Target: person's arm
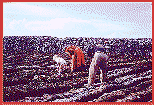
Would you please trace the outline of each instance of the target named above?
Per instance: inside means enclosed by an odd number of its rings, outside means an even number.
[[[67,51],[68,52],[64,52],[66,53],[71,57],[72,57],[70,53]]]
[[[73,71],[74,67],[75,60],[75,56],[73,55],[72,55],[71,68],[71,73]]]
[[[72,59],[72,57],[69,51],[69,48],[66,48],[65,53],[67,53]]]

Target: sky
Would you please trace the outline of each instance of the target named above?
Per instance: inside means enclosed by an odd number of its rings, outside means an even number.
[[[3,3],[3,36],[49,36],[62,38],[69,37],[92,37],[99,38],[97,37],[106,38],[152,38],[152,2],[95,2],[12,2],[10,3]]]

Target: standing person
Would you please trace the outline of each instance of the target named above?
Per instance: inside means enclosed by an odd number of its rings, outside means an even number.
[[[97,71],[101,70],[100,71],[100,79],[101,83],[105,82],[106,80],[107,65],[108,56],[104,53],[105,49],[100,45],[97,45],[95,54],[94,55],[94,56],[90,65],[89,71],[88,84],[88,88],[93,87],[96,76]]]
[[[65,51],[65,53],[67,53],[71,58],[71,72],[76,71],[81,71],[85,66],[85,61],[83,52],[79,47],[75,46],[68,46]]]

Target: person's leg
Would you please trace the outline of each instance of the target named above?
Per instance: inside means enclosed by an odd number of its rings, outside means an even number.
[[[76,71],[79,72],[84,72],[85,70],[85,65],[83,64],[81,64],[81,66],[76,68]]]
[[[88,87],[92,86],[94,83],[95,74],[94,73],[94,69],[89,69],[89,73],[88,82]]]
[[[62,68],[61,70],[62,66],[60,63],[58,66],[58,75],[61,76]]]
[[[103,82],[103,74],[101,68],[100,70],[100,80],[102,84]]]
[[[106,59],[105,59],[103,54],[101,52],[99,55],[99,59],[97,59],[97,63],[99,67],[100,73],[100,79],[101,83],[106,82],[106,75],[107,77],[106,72]]]
[[[101,83],[106,82],[107,78],[106,79],[107,75],[105,68],[104,70],[100,70],[101,74],[100,72],[100,79]]]
[[[95,81],[96,75],[98,69],[98,65],[97,64],[96,59],[93,59],[93,60],[90,66],[89,71],[88,85],[88,87],[93,86]]]
[[[62,64],[61,67],[61,73],[65,73],[67,71],[66,64]]]
[[[104,82],[106,82],[107,74],[107,70],[106,65],[100,64],[100,79],[101,83]]]
[[[72,64],[74,65],[72,65],[73,69],[71,69],[71,73],[72,72],[76,71],[77,67],[77,55],[75,53],[74,57],[73,62]]]

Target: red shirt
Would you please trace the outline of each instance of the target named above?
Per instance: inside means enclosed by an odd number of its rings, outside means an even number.
[[[72,64],[73,62],[73,67],[75,70],[76,67],[80,67],[83,63],[85,66],[85,61],[83,51],[78,47],[74,46],[70,46],[66,48],[65,52],[68,52],[73,61]],[[72,58],[72,55],[74,55],[74,58]]]

